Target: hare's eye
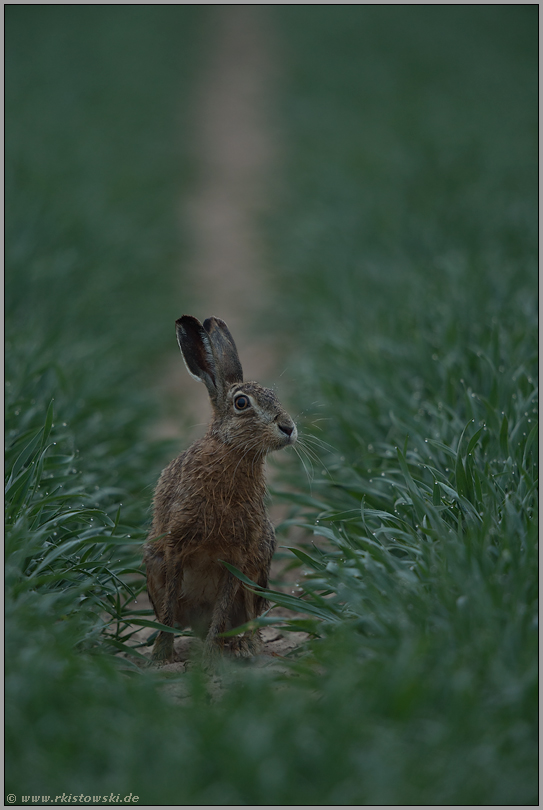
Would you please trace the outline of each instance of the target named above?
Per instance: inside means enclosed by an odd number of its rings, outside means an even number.
[[[250,401],[248,397],[244,395],[241,395],[235,398],[234,403],[236,410],[241,411],[248,409],[250,406]]]

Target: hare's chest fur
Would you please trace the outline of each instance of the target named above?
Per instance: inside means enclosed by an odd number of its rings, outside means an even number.
[[[183,455],[181,466],[182,481],[186,484],[180,488],[171,502],[168,518],[168,533],[174,544],[185,546],[188,554],[193,549],[199,549],[203,557],[213,556],[213,546],[224,553],[225,546],[245,548],[258,543],[266,517],[264,502],[265,488],[262,462],[245,462],[235,454],[229,454],[220,447],[211,452],[202,453],[200,448],[196,446]]]

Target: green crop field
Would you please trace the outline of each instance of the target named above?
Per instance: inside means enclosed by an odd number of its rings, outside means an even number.
[[[190,243],[178,221],[180,203],[196,182],[189,131],[210,12],[197,6],[9,6],[6,17],[6,792],[28,797],[138,795],[140,804],[446,804],[529,805],[538,803],[537,713],[537,8],[530,6],[269,6],[279,67],[276,118],[282,141],[281,195],[260,225],[273,290],[266,321],[282,348],[283,382],[300,415],[302,464],[281,465],[274,487],[291,510],[278,535],[305,573],[301,598],[276,594],[275,600],[298,611],[287,626],[309,630],[312,639],[288,663],[287,674],[249,665],[225,666],[220,697],[210,700],[207,678],[195,666],[175,678],[131,665],[116,654],[132,643],[127,619],[143,625],[153,617],[131,611],[141,583],[141,552],[154,482],[173,448],[148,436],[161,410],[154,369],[171,345],[171,323],[192,305],[191,291],[179,295]],[[294,549],[290,526],[304,526],[307,543]],[[191,696],[173,704],[163,684]]]

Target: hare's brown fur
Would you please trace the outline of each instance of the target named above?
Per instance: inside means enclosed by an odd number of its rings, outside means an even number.
[[[180,346],[190,372],[206,383],[213,405],[214,415],[206,435],[178,457],[163,471],[155,491],[153,522],[145,549],[148,591],[158,620],[168,626],[190,627],[206,638],[207,655],[222,648],[224,642],[217,635],[257,617],[266,607],[265,599],[245,589],[221,562],[232,564],[260,586],[267,587],[270,566],[275,547],[275,534],[265,510],[265,457],[267,453],[293,443],[296,438],[296,427],[272,392],[253,382],[243,383],[235,346],[225,323],[211,318],[202,325],[188,315],[177,321]],[[237,654],[249,655],[258,651],[260,644],[259,632],[248,632],[230,644]],[[162,631],[155,642],[153,657],[159,660],[170,658],[173,653],[173,635]],[[237,410],[236,402],[246,405],[246,411]]]

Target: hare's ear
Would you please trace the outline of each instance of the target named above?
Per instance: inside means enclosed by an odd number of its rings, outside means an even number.
[[[234,340],[225,322],[217,317],[210,317],[204,321],[203,326],[210,338],[222,377],[227,385],[243,382],[243,372]]]
[[[214,403],[223,395],[223,384],[214,351],[208,334],[200,322],[193,316],[184,315],[176,321],[176,331],[178,343],[187,368],[192,377],[204,383],[211,399]]]

